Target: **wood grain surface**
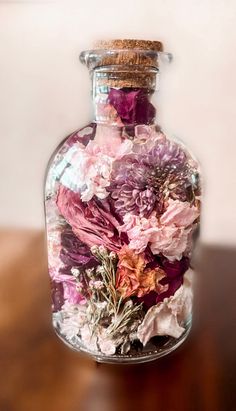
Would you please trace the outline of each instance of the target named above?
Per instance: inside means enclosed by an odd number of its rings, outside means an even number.
[[[19,231],[1,230],[0,237],[1,269],[0,274],[0,411],[156,411],[236,411],[236,405],[236,259],[236,251],[218,247],[200,246],[200,251],[195,255],[196,275],[194,311],[194,326],[188,339],[176,352],[155,362],[141,365],[98,365],[92,360],[67,348],[54,334],[51,323],[49,281],[47,272],[45,247],[43,233],[35,231]]]

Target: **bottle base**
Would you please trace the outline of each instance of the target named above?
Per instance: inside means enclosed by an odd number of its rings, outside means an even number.
[[[191,322],[190,320],[186,327],[184,333],[177,339],[173,337],[166,336],[160,337],[158,336],[153,338],[146,346],[141,349],[133,348],[128,354],[124,354],[104,355],[100,353],[96,353],[87,349],[81,342],[78,338],[75,338],[70,340],[63,336],[57,328],[54,328],[57,335],[68,347],[75,351],[84,353],[88,355],[93,358],[96,362],[100,363],[117,364],[134,364],[150,362],[158,359],[169,354],[178,348],[185,341],[189,334],[191,329]]]

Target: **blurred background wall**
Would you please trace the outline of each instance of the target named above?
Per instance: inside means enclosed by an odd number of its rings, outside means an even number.
[[[89,47],[95,38],[119,37],[155,39],[163,41],[166,50],[174,53],[174,60],[161,76],[161,82],[159,118],[164,129],[184,140],[201,161],[205,179],[205,200],[203,214],[202,240],[206,242],[236,245],[236,82],[236,0],[120,0],[116,2],[111,0],[79,0],[75,1],[12,1],[0,2],[0,113],[1,152],[0,171],[0,226],[43,228],[43,178],[47,161],[57,144],[68,134],[88,121],[91,115],[90,92],[90,83],[87,69],[81,66],[78,60],[79,51]]]

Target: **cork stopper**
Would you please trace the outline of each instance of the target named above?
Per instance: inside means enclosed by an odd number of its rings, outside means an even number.
[[[111,65],[115,64],[120,65],[137,65],[150,66],[158,68],[158,52],[163,52],[163,44],[159,41],[142,40],[130,39],[116,39],[114,40],[100,40],[94,43],[94,50],[104,50],[104,59],[103,57],[101,61],[101,65]],[[105,51],[110,51],[107,54]]]
[[[121,50],[124,49],[129,49],[147,50],[151,50],[159,52],[163,52],[163,44],[159,41],[146,40],[130,39],[115,39],[113,40],[99,40],[94,43],[94,47],[97,49],[112,49],[110,50],[117,49]]]
[[[95,42],[92,50],[85,51],[81,53],[80,58],[81,62],[85,63],[90,69],[96,69],[97,73],[97,80],[100,85],[105,84],[111,87],[116,87],[120,88],[125,87],[141,87],[153,89],[155,85],[155,78],[159,64],[158,59],[158,54],[163,51],[163,44],[159,41],[128,39],[117,39],[113,40],[100,40]],[[106,74],[101,73],[103,69]]]

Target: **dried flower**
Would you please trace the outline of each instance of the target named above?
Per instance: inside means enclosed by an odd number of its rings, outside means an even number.
[[[135,90],[127,88],[119,89],[111,88],[108,97],[108,103],[114,107],[118,115],[123,123],[128,125],[131,124],[148,124],[152,123],[155,117],[156,111],[154,106],[149,101],[150,97],[145,89],[139,89]]]
[[[180,261],[176,260],[173,262],[169,261],[166,257],[158,257],[156,262],[155,258],[147,266],[153,267],[160,266],[164,270],[166,275],[160,282],[163,286],[166,285],[168,286],[168,289],[160,294],[157,294],[154,290],[142,297],[137,299],[138,303],[142,302],[145,309],[149,309],[151,306],[155,305],[160,302],[161,302],[166,298],[168,298],[174,295],[176,291],[180,288],[183,283],[183,277],[185,273],[189,268],[190,263],[189,258],[183,257]]]
[[[83,343],[86,347],[87,348],[92,351],[98,351],[97,342],[97,337],[94,335],[93,334],[91,329],[88,324],[86,324],[81,328],[80,329],[80,333],[81,339]]]
[[[191,205],[187,202],[175,201],[170,199],[167,210],[160,218],[160,229],[152,233],[151,243],[150,247],[153,254],[159,254],[161,253],[171,261],[176,260],[174,259],[180,260],[185,252],[188,252],[194,227],[193,222],[199,217],[199,211],[197,207]]]
[[[106,355],[111,355],[115,354],[116,350],[116,346],[115,343],[112,339],[106,338],[104,339],[99,340],[99,346],[102,353]]]
[[[75,144],[73,148],[74,153],[70,161],[70,165],[66,167],[60,179],[61,184],[77,193],[80,193],[81,199],[83,201],[89,201],[95,194],[98,198],[102,199],[106,198],[109,193],[105,190],[109,183],[110,174],[111,170],[112,158],[104,154],[102,156],[98,154],[97,146],[94,147],[93,142],[89,142],[86,147],[78,144],[75,149]]]
[[[187,253],[189,248],[194,227],[193,222],[199,217],[199,211],[197,207],[191,205],[187,202],[175,201],[170,199],[166,212],[162,215],[160,219],[157,219],[154,213],[147,219],[132,215],[127,213],[124,217],[124,225],[120,226],[119,231],[126,231],[129,239],[130,240],[129,247],[139,253],[144,251],[149,243],[152,254],[162,254],[171,261],[180,260],[185,252]]]
[[[151,239],[152,234],[158,229],[158,221],[154,213],[147,219],[147,218],[136,216],[128,213],[123,217],[124,224],[119,227],[119,232],[126,232],[128,236],[129,240],[129,247],[134,250],[138,253],[142,253],[146,248]]]
[[[92,267],[97,266],[98,264],[97,260],[91,252],[88,246],[79,239],[73,232],[71,227],[68,225],[61,231],[61,243],[60,260],[64,263],[64,267],[60,270],[64,272],[62,273],[67,273],[71,272],[76,278],[80,273],[79,269],[83,268],[83,270]]]
[[[103,245],[110,250],[116,251],[120,248],[122,243],[117,228],[119,224],[118,220],[113,215],[109,202],[105,200],[101,201],[93,199],[86,203],[83,203],[79,194],[72,191],[62,186],[59,187],[57,198],[57,205],[60,212],[68,223],[70,224],[74,233],[81,241],[89,246],[99,245]]]
[[[146,314],[142,323],[138,328],[137,335],[143,345],[146,345],[149,340],[154,336],[161,335],[168,335],[178,339],[182,335],[185,330],[184,323],[191,314],[192,300],[192,296],[191,283],[186,276],[184,283],[172,297],[164,299],[164,301],[150,308]]]
[[[118,253],[119,261],[118,263],[116,288],[123,298],[129,297],[133,295],[140,297],[154,290],[159,293],[163,292],[167,290],[168,286],[162,286],[159,281],[165,277],[165,272],[159,267],[153,268],[155,269],[146,268],[147,262],[144,257],[144,254],[135,254],[128,246],[124,246]]]
[[[65,335],[68,339],[70,339],[74,337],[79,333],[80,327],[75,317],[70,317],[66,319],[65,319],[61,325],[61,333]]]
[[[67,141],[68,146],[71,147],[76,143],[79,142],[86,146],[90,140],[93,140],[96,132],[97,123],[90,123],[89,125],[84,128],[77,130],[69,136],[68,140]]]
[[[71,270],[72,275],[73,275],[77,278],[79,276],[80,272],[78,269],[73,267]]]
[[[61,332],[69,339],[70,339],[78,335],[80,331],[80,329],[86,322],[87,321],[86,310],[85,306],[81,305],[75,305],[68,302],[66,302],[63,306],[61,311],[63,319],[64,319],[61,325]]]
[[[60,176],[60,183],[75,192],[80,194],[81,200],[85,202],[90,200],[95,196],[100,199],[103,199],[107,197],[109,193],[106,189],[110,182],[110,175],[113,162],[115,158],[120,158],[131,151],[132,143],[128,141],[123,141],[119,135],[113,135],[111,131],[108,127],[102,127],[102,131],[100,130],[101,126],[98,127],[94,141],[89,141],[86,147],[77,141],[69,150],[66,155],[66,162],[62,173]],[[110,133],[109,137],[113,137],[112,144],[107,142],[100,145],[95,142],[100,139],[103,130]]]
[[[90,280],[89,283],[89,287],[96,290],[100,290],[104,287],[104,283],[102,281],[98,280]]]
[[[86,303],[86,299],[78,290],[76,284],[77,286],[75,279],[71,275],[71,279],[68,279],[68,281],[64,281],[63,283],[64,293],[64,299],[70,303],[73,304],[84,304]]]
[[[151,130],[150,138],[143,141],[139,138],[134,139],[133,144],[133,153],[125,156],[120,160],[116,160],[112,165],[111,180],[110,188],[107,188],[111,193],[116,211],[122,216],[129,213],[141,216],[148,217],[154,209],[157,214],[162,214],[165,209],[166,202],[170,198],[183,201],[192,201],[194,197],[194,193],[197,189],[196,182],[194,177],[197,172],[191,165],[191,161],[183,149],[176,143],[167,139],[164,134],[155,132]]]
[[[51,288],[52,304],[52,308],[53,312],[56,312],[60,310],[64,302],[64,291],[62,283],[59,283],[55,281],[51,280]]]

